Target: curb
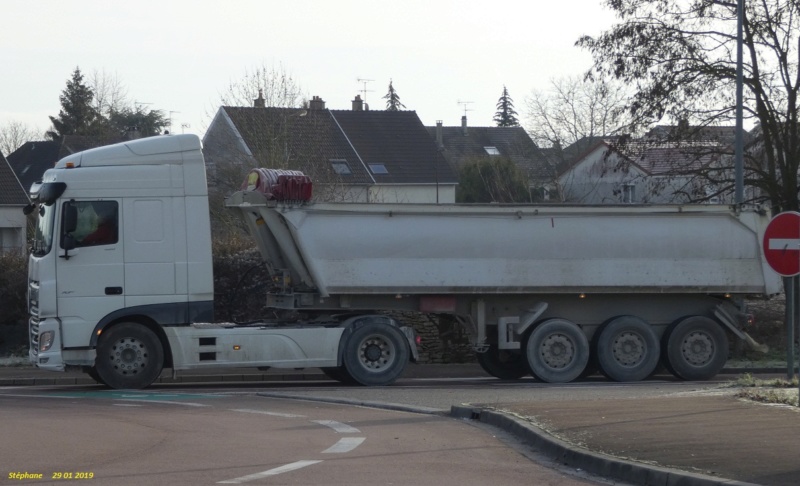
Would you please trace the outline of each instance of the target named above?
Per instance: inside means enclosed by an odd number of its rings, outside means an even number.
[[[530,446],[561,464],[580,469],[603,478],[619,480],[635,484],[659,486],[759,486],[752,483],[731,480],[640,463],[590,451],[563,441],[524,421],[505,413],[468,406],[452,406],[450,415],[457,418],[475,420],[497,427],[516,436]]]
[[[319,381],[330,381],[330,379],[321,373],[255,374],[203,375],[187,375],[174,377],[170,376],[161,376],[153,384],[196,384],[229,383],[274,382]],[[88,376],[70,376],[52,378],[32,377],[0,378],[0,386],[49,386],[72,385],[100,385]]]

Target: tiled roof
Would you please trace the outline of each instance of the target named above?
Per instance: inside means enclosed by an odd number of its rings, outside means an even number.
[[[23,206],[28,205],[29,201],[25,191],[14,173],[5,157],[0,152],[0,206]]]
[[[653,175],[675,175],[695,172],[720,158],[719,147],[703,146],[684,146],[668,145],[666,146],[646,147],[636,158],[636,163],[649,173]]]
[[[52,141],[36,141],[32,142],[27,142],[20,147],[8,156],[8,161],[23,187],[27,192],[33,183],[40,180],[47,169],[52,168],[59,159],[60,142]]]
[[[525,172],[532,179],[548,179],[554,177],[554,171],[544,152],[538,148],[522,127],[466,127],[466,136],[463,127],[459,126],[442,127],[442,142],[445,156],[457,170],[474,157],[487,157],[486,147],[495,147],[501,156],[507,157]],[[437,127],[427,127],[429,135],[432,139],[436,140]]]
[[[457,175],[439,151],[434,140],[430,136],[415,111],[358,111],[330,110],[331,114],[366,165],[381,165],[386,168],[385,174],[371,170],[375,181],[379,183],[437,183],[453,184],[457,182]]]
[[[302,170],[308,174],[318,174],[321,168],[332,177],[339,177],[345,182],[357,184],[371,184],[372,179],[354,151],[334,122],[327,110],[309,110],[282,108],[222,107],[258,163],[266,167],[295,169]],[[346,161],[352,174],[336,176],[330,164],[333,159]],[[275,145],[281,146],[276,150]]]

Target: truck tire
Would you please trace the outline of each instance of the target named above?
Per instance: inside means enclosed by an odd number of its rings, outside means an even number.
[[[343,365],[339,367],[327,367],[321,368],[321,371],[328,377],[336,381],[338,381],[344,384],[351,385],[358,384],[347,371]]]
[[[346,372],[358,384],[366,386],[382,386],[391,384],[402,374],[409,360],[409,351],[405,336],[396,327],[386,324],[370,322],[355,329],[349,337],[344,349],[343,364]]]
[[[115,389],[142,389],[153,383],[160,375],[163,368],[164,358],[164,352],[161,342],[154,332],[140,324],[128,322],[115,325],[101,335],[97,348],[96,367],[97,373],[102,382]]]
[[[95,366],[85,366],[82,371],[86,374],[98,384],[107,385],[103,381],[99,375]]]
[[[674,323],[668,328],[663,338],[668,367],[677,377],[688,381],[697,380],[707,380],[718,374],[727,360],[728,354],[728,339],[722,327],[712,319],[702,316],[690,316]]]
[[[509,380],[515,380],[530,374],[527,362],[524,356],[520,353],[513,353],[509,351],[497,349],[496,345],[491,344],[486,352],[480,353],[476,353],[476,358],[481,368],[490,375],[500,379]]]
[[[530,369],[534,377],[542,381],[550,383],[564,383],[572,381],[581,376],[588,363],[590,351],[588,339],[578,325],[566,319],[554,318],[545,321],[535,327],[528,336],[523,346]]]
[[[660,345],[658,337],[652,327],[646,321],[634,316],[620,316],[609,321],[600,328],[595,343],[595,353],[601,372],[612,380],[622,382],[640,381],[651,375],[657,367],[660,357]]]

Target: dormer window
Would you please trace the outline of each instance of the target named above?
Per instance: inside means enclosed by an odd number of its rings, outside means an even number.
[[[493,156],[499,156],[500,154],[499,150],[494,146],[485,146],[484,149],[488,155]]]
[[[377,175],[380,174],[388,174],[388,171],[384,164],[368,164],[370,169],[372,173]]]
[[[333,169],[336,174],[341,175],[351,175],[352,171],[348,164],[346,160],[342,159],[331,159],[330,162]]]

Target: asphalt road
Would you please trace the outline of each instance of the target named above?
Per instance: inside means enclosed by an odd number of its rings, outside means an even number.
[[[604,483],[577,472],[558,468],[547,459],[533,457],[497,430],[438,414],[424,414],[264,396],[264,387],[192,387],[160,386],[144,392],[106,390],[98,386],[29,387],[0,388],[0,474],[0,484],[51,484],[91,480],[91,484],[170,485],[222,484],[433,484],[439,485],[494,484],[580,485]],[[318,393],[347,394],[352,388],[339,388],[323,382],[314,388]],[[289,387],[294,392],[301,393],[305,388]]]

